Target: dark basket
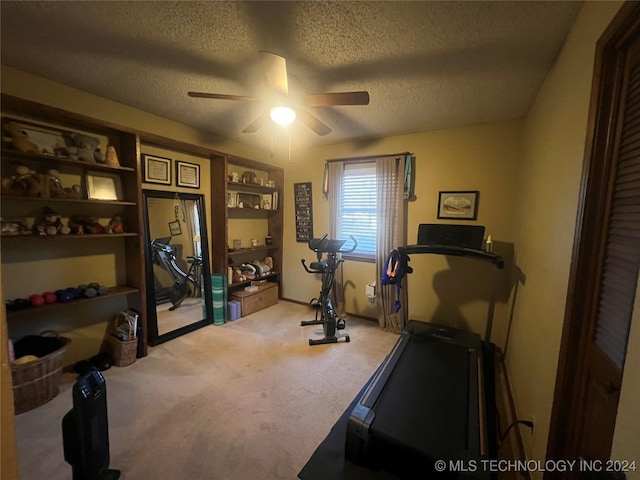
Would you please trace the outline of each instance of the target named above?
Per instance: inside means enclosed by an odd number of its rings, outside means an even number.
[[[15,413],[19,414],[31,410],[48,402],[58,394],[59,386],[63,371],[63,356],[69,345],[70,339],[63,337],[55,337],[55,340],[59,341],[60,345],[56,350],[43,356],[37,360],[19,365],[12,364],[12,376],[14,400]],[[48,338],[46,342],[51,342],[54,338]]]

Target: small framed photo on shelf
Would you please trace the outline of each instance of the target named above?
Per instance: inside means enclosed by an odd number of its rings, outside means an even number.
[[[170,231],[171,236],[175,236],[183,234],[182,233],[180,222],[180,221],[176,219],[177,220],[168,223]]]
[[[440,191],[439,195],[437,217],[439,219],[453,219],[476,220],[477,214],[479,195],[479,191]]]
[[[122,200],[122,189],[121,180],[119,175],[93,171],[88,171],[86,175],[87,193],[88,199],[95,200],[106,200],[115,201]]]
[[[200,165],[177,160],[176,161],[176,185],[181,187],[196,188],[196,189],[200,188]]]
[[[142,154],[143,160],[143,182],[167,185],[171,185],[172,181],[171,176],[171,159],[147,154]]]

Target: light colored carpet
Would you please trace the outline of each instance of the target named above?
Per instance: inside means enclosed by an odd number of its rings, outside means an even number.
[[[381,331],[375,322],[351,318],[342,333],[349,333],[352,342],[309,347],[307,339],[321,337],[321,326],[300,327],[300,320],[312,320],[315,313],[306,306],[281,301],[275,306],[221,326],[209,326],[150,349],[150,354],[128,367],[114,367],[102,373],[106,379],[110,436],[111,467],[122,470],[122,480],[197,480],[202,479],[293,480],[336,421],[397,341],[398,335]],[[15,417],[21,480],[70,480],[72,468],[64,461],[61,427],[62,416],[71,408],[71,389],[76,375],[65,374],[58,396],[45,405]]]

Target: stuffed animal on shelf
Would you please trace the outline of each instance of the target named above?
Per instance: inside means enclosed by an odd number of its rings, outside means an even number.
[[[70,233],[80,235],[85,234],[85,226],[87,223],[87,219],[82,215],[72,215],[68,222],[68,226],[70,229]]]
[[[10,195],[36,197],[42,196],[43,186],[41,182],[40,176],[35,173],[35,171],[24,165],[18,165],[15,169],[15,174],[2,178],[1,183],[2,195]]]
[[[99,150],[99,139],[91,136],[79,133],[71,133],[66,135],[66,140],[71,144],[66,147],[69,158],[91,163],[105,163],[105,155]]]
[[[100,234],[105,233],[105,227],[98,222],[97,218],[93,217],[89,217],[86,224],[84,228],[85,233],[94,234]]]
[[[39,221],[34,226],[34,233],[41,235],[47,235],[66,234],[70,233],[70,228],[62,224],[61,215],[49,207],[44,207]]]
[[[62,198],[81,198],[81,189],[80,185],[74,185],[71,187],[64,187],[59,177],[59,171],[52,169],[48,170],[49,186],[49,194],[51,197]]]
[[[15,122],[7,122],[5,125],[5,130],[8,135],[3,136],[2,139],[9,144],[16,150],[23,153],[41,153],[38,145],[31,141],[29,138],[28,132],[23,129],[21,125]]]
[[[65,197],[65,190],[59,177],[59,171],[52,169],[48,171],[49,181],[49,191],[51,197]]]

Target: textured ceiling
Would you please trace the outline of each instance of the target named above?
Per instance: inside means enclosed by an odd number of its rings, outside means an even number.
[[[166,1],[16,2],[1,0],[1,59],[2,63],[151,113],[268,150],[274,133],[270,124],[251,135],[241,131],[269,107],[269,94],[259,59],[259,50],[271,51],[287,58],[290,94],[368,90],[371,100],[368,106],[313,107],[308,110],[334,130],[321,138],[299,123],[292,127],[292,144],[301,146],[453,127],[518,118],[525,115],[581,7],[581,2],[552,1],[432,2],[345,2],[170,2]],[[189,90],[259,97],[259,102],[199,99],[186,96]]]

